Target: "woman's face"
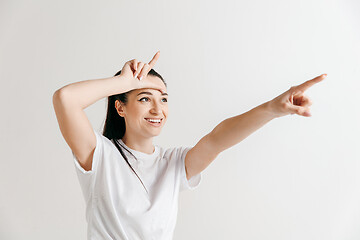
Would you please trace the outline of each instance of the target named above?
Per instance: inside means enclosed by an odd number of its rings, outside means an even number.
[[[125,117],[126,130],[126,134],[137,135],[141,137],[147,138],[159,135],[163,126],[166,122],[168,114],[168,97],[167,93],[161,93],[161,91],[156,89],[146,88],[136,89],[128,93],[127,97],[128,101],[127,101],[126,105],[117,101],[115,102],[115,106],[120,116]],[[148,78],[153,78],[152,80],[156,81],[160,81],[159,84],[162,88],[166,88],[164,84],[160,78],[153,76],[145,76]]]

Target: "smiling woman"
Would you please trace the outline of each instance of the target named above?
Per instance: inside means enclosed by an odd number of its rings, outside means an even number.
[[[152,137],[160,134],[160,129],[157,133],[148,132],[151,130],[147,126],[143,126],[137,123],[143,123],[142,119],[149,121],[143,116],[154,115],[150,118],[158,118],[162,119],[161,123],[150,123],[150,125],[158,127],[165,125],[168,109],[167,104],[160,104],[156,103],[159,93],[162,96],[169,94],[153,89],[135,89],[124,93],[109,96],[108,99],[107,114],[104,127],[103,134],[106,137],[110,140],[117,139],[122,139],[123,143],[135,150],[142,151],[150,154],[154,152],[152,144]],[[151,69],[146,78],[153,78],[152,81],[157,82],[162,81],[164,86],[167,87],[165,82],[161,75],[157,73],[154,69]],[[129,162],[125,154],[116,141],[113,142],[131,169],[138,177],[141,182],[141,180]],[[144,94],[150,95],[152,99],[151,103],[146,103],[140,96]],[[141,144],[151,146],[151,149],[142,149]],[[121,70],[114,75],[118,77],[121,73]],[[145,189],[147,188],[142,183]]]
[[[148,65],[134,59],[125,63],[124,67],[114,77],[73,83],[54,92],[53,102],[60,129],[73,154],[73,158],[81,188],[87,205],[88,239],[172,239],[176,221],[179,192],[186,189],[194,189],[200,184],[202,171],[223,151],[240,142],[272,119],[296,113],[301,116],[311,117],[309,110],[312,102],[303,92],[325,78],[324,74],[293,87],[270,101],[264,103],[240,115],[223,120],[209,133],[202,138],[194,147],[178,147],[166,149],[152,143],[153,137],[158,136],[168,117],[167,86],[164,79],[152,68],[160,55],[158,51]],[[93,130],[84,112],[84,108],[104,97],[108,97],[107,115],[102,135]]]
[[[172,239],[176,221],[179,192],[188,189],[195,189],[201,182],[201,172],[189,179],[185,165],[185,156],[192,147],[178,147],[166,149],[152,143],[154,137],[159,135],[168,118],[168,94],[166,90],[167,86],[162,76],[152,68],[159,56],[159,51],[147,65],[134,59],[126,63],[122,69],[110,78],[78,82],[65,86],[54,93],[53,102],[60,129],[65,139],[72,151],[75,167],[86,204],[86,213],[88,224],[88,239]],[[85,114],[83,109],[103,97],[108,97],[107,113],[102,135],[92,128]]]

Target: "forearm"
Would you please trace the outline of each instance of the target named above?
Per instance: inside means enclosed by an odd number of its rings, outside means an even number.
[[[116,76],[107,78],[81,81],[69,84],[57,90],[54,94],[58,94],[62,100],[68,102],[72,104],[76,104],[83,109],[91,105],[102,98],[121,93],[126,92],[131,90],[131,86],[129,85],[129,81],[124,80],[121,76]]]
[[[224,120],[214,128],[210,134],[212,141],[212,145],[219,153],[227,149],[240,142],[261,127],[274,118],[270,110],[267,102],[254,108],[249,111],[237,116],[229,118]]]

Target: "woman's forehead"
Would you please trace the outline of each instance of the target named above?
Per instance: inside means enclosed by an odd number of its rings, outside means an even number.
[[[134,95],[136,96],[143,95],[159,95],[159,96],[163,95],[167,95],[167,93],[162,93],[161,90],[157,89],[149,88],[143,88],[141,89],[137,89],[134,91]]]

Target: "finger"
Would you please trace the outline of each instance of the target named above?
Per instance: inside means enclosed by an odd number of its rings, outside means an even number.
[[[289,104],[287,107],[289,112],[292,114],[296,114],[302,116],[310,117],[311,116],[310,109],[311,108],[305,107],[297,106]]]
[[[304,94],[299,94],[301,95],[296,94],[292,94],[289,100],[290,100],[291,104],[293,104],[299,106],[311,106],[312,104],[312,102],[309,97]]]
[[[155,86],[157,87],[152,87],[151,89],[157,90],[161,92],[161,94],[166,93],[167,93],[166,89],[162,88]]]
[[[141,62],[138,62],[137,69],[135,73],[134,79],[135,78],[139,77],[138,76],[138,75],[142,69],[145,63]]]
[[[159,89],[161,93],[162,94],[166,93],[167,95],[167,91],[166,87],[164,87],[166,88],[163,87],[159,88]]]
[[[307,107],[311,106],[312,105],[312,101],[307,96],[303,96],[300,103],[300,106]]]
[[[138,77],[139,77],[140,80],[147,75],[147,74],[151,69],[149,65],[149,64],[146,63],[146,65],[145,63],[141,70]]]
[[[138,61],[135,59],[133,59],[132,62],[132,66],[135,72],[137,69]]]
[[[149,61],[150,69],[153,68],[160,55],[160,51],[158,51],[154,56],[150,62]]]
[[[317,83],[323,80],[327,75],[328,74],[323,74],[319,76],[314,78],[314,79],[309,80],[299,85],[295,88],[296,90],[304,92],[305,91],[312,86]]]

